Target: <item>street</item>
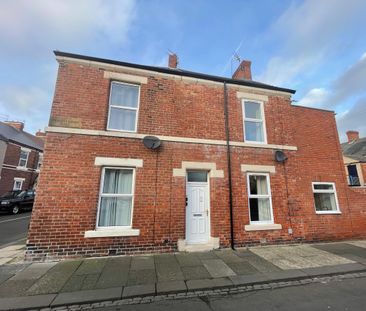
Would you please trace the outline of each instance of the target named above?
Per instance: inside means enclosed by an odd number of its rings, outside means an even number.
[[[17,215],[10,215],[4,213],[0,214],[0,248],[12,243],[17,242],[21,242],[26,240],[31,214],[31,212],[24,212]]]
[[[289,310],[304,311],[330,310],[337,311],[343,310],[354,311],[365,310],[366,298],[366,278],[356,278],[339,281],[333,281],[321,283],[312,283],[307,285],[288,287],[271,290],[264,290],[256,291],[240,294],[217,297],[207,297],[162,301],[149,304],[129,305],[125,305],[116,307],[102,308],[97,308],[92,310],[107,311],[127,310],[136,311],[173,310],[178,311],[182,310],[209,311],[249,310],[272,311],[280,310],[283,311]]]

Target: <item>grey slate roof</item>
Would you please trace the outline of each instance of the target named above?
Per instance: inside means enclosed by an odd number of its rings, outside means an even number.
[[[366,162],[366,136],[365,138],[361,138],[351,142],[348,142],[341,144],[343,155],[350,158],[355,160],[358,162]]]
[[[43,140],[27,132],[18,130],[11,126],[2,122],[0,122],[0,138],[1,140],[10,141],[29,147],[37,149],[43,151],[43,148],[44,144]]]

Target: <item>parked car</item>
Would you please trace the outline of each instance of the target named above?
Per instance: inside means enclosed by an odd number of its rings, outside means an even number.
[[[33,206],[35,195],[35,191],[33,190],[24,190],[22,191],[12,191],[7,193],[0,197],[0,210],[5,211],[6,211],[13,214],[17,214],[21,211],[26,210],[30,210],[34,207]]]

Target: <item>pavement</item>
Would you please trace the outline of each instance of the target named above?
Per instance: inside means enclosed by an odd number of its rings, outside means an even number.
[[[234,251],[228,249],[197,253],[160,254],[147,256],[133,256],[97,258],[40,263],[25,263],[0,266],[0,310],[25,309],[62,306],[105,301],[133,300],[140,297],[159,297],[192,293],[230,288],[235,288],[295,280],[307,280],[312,278],[351,273],[361,273],[366,271],[366,241],[350,241],[348,242],[292,245],[288,246],[266,246],[238,249]]]

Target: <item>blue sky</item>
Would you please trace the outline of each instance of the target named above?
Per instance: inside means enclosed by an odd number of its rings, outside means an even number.
[[[1,0],[0,5],[0,120],[24,120],[26,130],[34,132],[47,126],[58,66],[52,51],[57,50],[144,64],[166,66],[169,49],[178,54],[181,68],[211,74],[229,76],[237,64],[231,61],[235,52],[243,59],[252,60],[252,79],[298,90],[293,98],[301,105],[336,110],[341,140],[345,139],[345,131],[349,129],[358,130],[366,137],[366,43],[364,33],[366,26],[366,0],[324,0],[320,1],[262,0],[233,1],[203,0],[188,1],[178,0],[129,0],[123,1],[81,0],[77,1],[65,0]]]

